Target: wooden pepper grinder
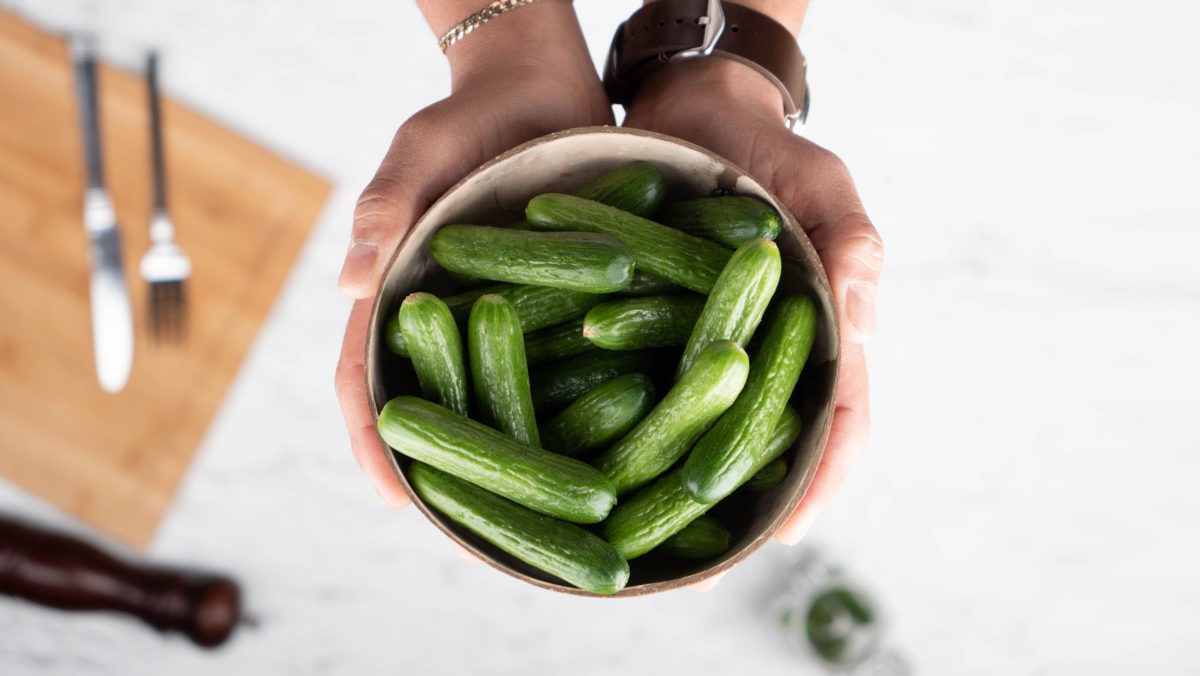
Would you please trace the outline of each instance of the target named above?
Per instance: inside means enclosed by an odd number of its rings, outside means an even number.
[[[179,631],[203,647],[213,647],[227,639],[239,619],[240,593],[237,584],[226,578],[196,575],[174,570],[134,565],[120,561],[93,546],[61,534],[47,532],[0,517],[0,593],[22,598],[41,604],[67,610],[112,610],[132,614],[160,631]]]

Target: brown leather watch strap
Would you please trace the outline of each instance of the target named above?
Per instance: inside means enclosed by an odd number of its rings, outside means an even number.
[[[617,29],[605,68],[604,85],[611,101],[625,105],[631,101],[641,82],[653,71],[668,64],[672,56],[699,47],[704,41],[709,0],[659,0],[644,6]],[[786,28],[766,15],[734,2],[721,2],[725,26],[710,55],[741,62],[757,70],[774,83],[783,96],[785,114],[791,123],[807,114],[806,62],[793,36]]]

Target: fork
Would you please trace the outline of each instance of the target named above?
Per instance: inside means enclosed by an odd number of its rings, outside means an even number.
[[[157,76],[157,53],[151,52],[147,58],[146,78],[149,102],[154,190],[154,210],[150,227],[151,246],[140,262],[140,274],[149,286],[149,311],[153,336],[160,342],[178,342],[183,336],[186,325],[187,301],[184,284],[191,272],[191,261],[175,242],[175,229],[167,211],[164,158],[160,104]]]

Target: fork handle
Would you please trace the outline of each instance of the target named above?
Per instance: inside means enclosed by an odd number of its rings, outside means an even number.
[[[165,182],[165,170],[164,149],[161,116],[161,102],[158,84],[158,53],[152,51],[147,55],[146,82],[148,91],[151,144],[154,188],[154,208],[160,212],[166,212],[167,198]]]

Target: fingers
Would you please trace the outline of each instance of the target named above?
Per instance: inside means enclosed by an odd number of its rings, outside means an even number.
[[[384,449],[380,443],[368,401],[364,371],[364,355],[365,335],[368,328],[371,300],[363,299],[355,302],[351,310],[341,353],[335,374],[335,389],[349,433],[352,451],[359,465],[371,481],[383,502],[394,509],[406,506],[410,499],[403,486],[393,473]]]
[[[725,575],[727,571],[693,584],[687,586],[688,589],[698,592],[706,592],[716,587],[717,585]]]
[[[465,172],[461,167],[462,161],[452,153],[446,152],[448,135],[453,128],[455,113],[442,102],[417,113],[398,130],[388,151],[375,176],[360,196],[355,209],[350,243],[338,283],[342,292],[353,298],[367,298],[375,293],[393,251],[419,217],[438,196]]]
[[[841,370],[833,420],[829,438],[819,466],[813,480],[799,506],[775,534],[775,540],[792,546],[800,541],[816,519],[832,502],[859,454],[865,446],[869,437],[870,423],[867,370],[862,344],[842,343]]]
[[[820,256],[831,284],[841,323],[842,340],[854,343],[864,343],[875,331],[875,302],[883,260],[883,245],[880,235],[864,211],[847,168],[835,155],[798,137],[792,137],[798,151],[791,154],[793,168],[784,175],[806,177],[786,190],[780,190],[779,194],[789,196],[789,207],[799,220]]]

